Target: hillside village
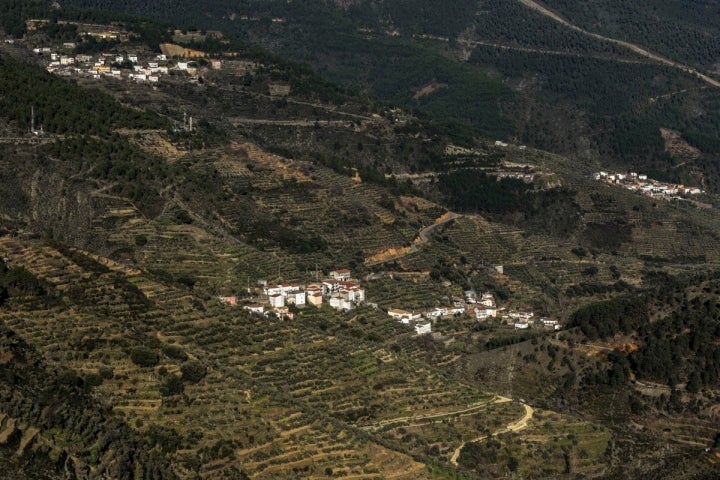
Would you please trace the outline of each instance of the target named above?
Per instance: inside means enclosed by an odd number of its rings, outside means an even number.
[[[365,289],[347,268],[330,271],[326,279],[304,285],[299,283],[282,283],[274,284],[261,279],[262,293],[255,297],[255,301],[245,303],[242,308],[252,313],[279,320],[293,320],[298,309],[310,306],[319,308],[326,304],[336,310],[348,312],[363,304],[378,308],[377,304],[368,302]],[[498,324],[507,326],[517,330],[525,330],[533,328],[541,328],[559,331],[562,327],[558,320],[536,317],[532,311],[509,311],[505,308],[498,308],[494,294],[490,292],[486,292],[479,296],[474,290],[466,290],[463,297],[452,297],[452,305],[428,308],[418,311],[410,311],[399,308],[387,308],[387,315],[392,319],[415,330],[416,336],[433,333],[433,325],[444,318],[466,315],[480,322],[494,321]],[[217,296],[218,300],[233,307],[239,306],[238,296]]]
[[[259,301],[244,305],[243,308],[253,313],[285,320],[294,320],[294,314],[289,307],[301,308],[309,305],[320,308],[325,302],[332,308],[343,311],[350,311],[366,301],[365,290],[358,281],[352,278],[349,268],[330,271],[327,279],[305,285],[297,283],[286,283],[272,284],[265,280],[259,282],[262,286],[262,294]],[[238,296],[222,296],[218,299],[234,307],[238,304]]]
[[[632,191],[639,192],[646,196],[668,200],[673,199],[682,199],[684,196],[701,194],[705,192],[697,187],[686,187],[685,185],[662,182],[653,179],[644,174],[640,174],[636,172],[620,173],[601,171],[593,174],[593,178],[598,181],[613,185],[617,185]]]
[[[54,73],[62,76],[79,76],[97,79],[102,77],[139,82],[158,83],[163,76],[172,75],[186,75],[191,83],[199,81],[197,74],[200,66],[196,61],[174,60],[164,53],[155,55],[147,55],[143,56],[138,54],[105,53],[93,55],[83,54],[72,54],[47,47],[33,49],[33,53],[42,56],[42,62],[48,72]],[[217,69],[221,68],[221,61],[213,60],[208,63],[212,68]],[[75,43],[67,43],[62,46],[65,51],[75,48]]]
[[[52,41],[43,34],[44,28],[55,25],[47,19],[34,19],[27,22],[28,37],[21,39],[7,39],[6,43],[25,47],[39,57],[40,63],[47,71],[65,77],[108,78],[153,84],[170,75],[195,83],[199,82],[199,73],[203,68],[222,69],[222,62],[218,59],[209,59],[204,52],[171,43],[160,44],[160,54],[144,51],[144,48],[137,48],[138,52],[133,54],[133,34],[124,29],[114,25],[93,24],[72,22],[58,22],[56,28],[76,28],[77,39],[73,41]],[[102,53],[92,52],[99,48],[103,48]]]

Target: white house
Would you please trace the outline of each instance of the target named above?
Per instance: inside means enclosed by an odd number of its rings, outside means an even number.
[[[263,289],[263,293],[268,296],[275,295],[280,295],[282,292],[282,288],[279,284],[275,286],[265,286]]]
[[[552,320],[543,318],[542,320],[541,318],[541,322],[545,328],[550,328],[556,330],[560,330],[561,326],[557,320]]]
[[[279,306],[281,307],[277,307],[273,308],[272,312],[275,313],[280,320],[286,320],[284,319],[293,320],[295,315],[291,312],[290,312],[288,308],[284,306]]]
[[[354,285],[351,289],[354,293],[355,298],[355,302],[360,303],[365,301],[366,300],[365,289],[359,285]]]
[[[476,303],[477,299],[477,295],[475,291],[473,290],[468,290],[464,292],[465,298],[467,303]]]
[[[307,294],[306,299],[307,303],[308,303],[314,306],[319,307],[323,302],[323,296],[321,291],[308,291]]]
[[[517,329],[527,329],[529,328],[529,324],[524,322],[518,322],[514,323],[514,328]]]
[[[348,281],[351,277],[351,271],[348,269],[337,269],[339,270],[334,270],[329,273],[330,277],[336,280],[341,281]]]
[[[275,308],[285,306],[285,298],[283,295],[279,294],[274,294],[276,295],[269,295],[268,298],[271,306]]]
[[[398,320],[404,317],[410,318],[411,314],[410,312],[404,310],[398,309],[389,309],[388,311],[388,315]]]
[[[264,314],[265,310],[265,308],[263,304],[253,304],[244,306],[243,308],[253,313]]]
[[[484,307],[475,307],[475,317],[479,320],[483,320],[488,318],[497,316],[497,308],[493,307],[488,307],[482,306]]]
[[[443,316],[447,314],[447,308],[437,307],[435,308],[429,309],[425,311],[424,316],[427,318],[438,318]]]
[[[337,291],[345,295],[349,301],[359,303],[365,301],[365,291],[359,284],[352,282],[342,281],[338,281],[337,286],[339,287]]]
[[[508,315],[511,319],[518,320],[526,322],[533,318],[535,313],[531,312],[510,312]]]
[[[346,311],[354,309],[355,304],[347,299],[345,296],[338,292],[333,294],[332,294],[329,300],[329,305],[333,308],[340,310],[346,310]]]
[[[304,306],[306,303],[306,296],[304,291],[300,290],[292,291],[286,294],[286,299],[288,304],[294,304],[297,306]]]
[[[426,322],[428,323],[416,323],[414,326],[416,334],[417,335],[419,335],[428,334],[432,332],[432,326],[430,322]]]
[[[338,281],[333,279],[324,279],[321,284],[324,295],[329,295],[330,293],[338,291],[340,289],[340,285]]]
[[[477,302],[483,305],[489,307],[495,307],[495,300],[493,294],[489,293],[484,293],[481,298],[480,302]]]

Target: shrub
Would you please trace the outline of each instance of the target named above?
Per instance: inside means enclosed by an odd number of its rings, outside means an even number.
[[[139,347],[131,350],[130,357],[132,362],[141,367],[153,367],[157,365],[159,361],[159,355],[155,350],[143,347]]]
[[[182,361],[186,361],[188,358],[187,354],[179,347],[174,345],[164,345],[162,348],[163,353],[168,357],[172,359]]]
[[[148,242],[147,238],[145,235],[139,234],[134,237],[135,245],[138,246],[145,246]]]
[[[95,387],[101,385],[103,381],[103,377],[102,377],[98,374],[90,373],[86,375],[85,376],[84,380],[86,385],[90,387]]]
[[[181,365],[182,380],[191,383],[197,383],[205,377],[207,369],[203,364],[198,361],[189,361]]]
[[[178,395],[183,392],[184,388],[181,378],[175,375],[169,375],[161,385],[159,390],[163,397]]]

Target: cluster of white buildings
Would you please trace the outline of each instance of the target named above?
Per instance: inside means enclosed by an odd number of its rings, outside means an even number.
[[[348,268],[331,271],[328,278],[320,282],[303,285],[292,283],[271,285],[264,281],[263,294],[266,298],[265,302],[248,305],[242,307],[251,312],[268,316],[272,312],[281,319],[293,319],[294,315],[289,309],[290,304],[300,308],[309,305],[320,307],[326,302],[329,306],[338,310],[348,311],[353,309],[366,300],[365,289],[356,281],[351,278],[351,273]],[[220,300],[232,305],[237,305],[237,297],[219,297]]]
[[[529,329],[534,327],[552,330],[561,330],[562,327],[558,320],[543,318],[537,320],[533,320],[534,313],[520,312],[513,312],[508,315],[515,330],[522,330]]]
[[[392,308],[387,311],[388,315],[400,323],[413,326],[417,335],[420,335],[432,332],[432,323],[437,320],[446,317],[461,315],[467,313],[467,307],[461,298],[453,298],[453,306],[435,307],[420,311],[408,311],[401,309]]]
[[[534,312],[520,311],[514,311],[506,312],[504,308],[499,309],[496,304],[494,296],[491,292],[486,292],[479,296],[473,289],[464,292],[465,298],[453,297],[453,307],[436,307],[420,311],[407,311],[402,309],[390,308],[387,313],[390,317],[404,324],[413,326],[417,335],[432,333],[432,326],[435,321],[444,317],[467,314],[479,321],[486,321],[492,318],[501,318],[505,324],[511,326],[516,330],[522,330],[536,327],[554,330],[558,330],[562,328],[559,321],[545,318],[536,319]]]
[[[392,308],[387,311],[388,315],[399,322],[404,324],[413,326],[417,335],[428,334],[432,332],[432,323],[428,317],[425,317],[423,312],[415,312],[417,311],[410,312],[405,310]]]
[[[470,313],[474,315],[477,320],[484,320],[497,317],[498,313],[498,309],[493,294],[489,292],[483,293],[479,299],[476,293],[474,290],[469,290],[464,292],[466,304],[468,304]]]
[[[595,173],[593,176],[595,180],[604,182],[610,184],[618,185],[632,191],[636,191],[651,197],[676,198],[680,195],[694,195],[704,193],[700,188],[694,187],[687,187],[681,184],[664,183],[653,179],[649,179],[646,174],[638,174],[637,172],[621,173],[616,173],[601,171]]]
[[[141,62],[136,54],[102,54],[93,56],[80,54],[74,55],[66,55],[58,53],[44,51],[50,49],[41,49],[35,48],[34,52],[42,55],[49,54],[49,62],[46,68],[49,72],[70,75],[83,75],[95,78],[106,77],[120,79],[126,79],[141,82],[157,83],[163,75],[169,74],[171,69],[184,70],[178,66],[171,66],[165,55],[160,54],[149,60]],[[187,66],[185,69],[189,74],[193,74]],[[132,68],[125,68],[132,64]]]
[[[139,82],[158,83],[163,75],[167,75],[174,71],[184,73],[192,77],[197,74],[197,65],[191,61],[177,61],[169,60],[165,54],[158,54],[141,60],[137,54],[111,54],[105,53],[97,55],[73,54],[66,54],[55,52],[48,48],[34,48],[33,52],[49,59],[46,66],[47,71],[62,75],[74,75],[91,77],[96,79],[102,77],[129,80]]]

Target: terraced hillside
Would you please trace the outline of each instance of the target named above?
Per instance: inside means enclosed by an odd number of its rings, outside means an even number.
[[[193,75],[176,71],[155,84],[87,77],[66,81],[5,58],[7,54],[49,66],[42,55],[30,54],[31,42],[72,27],[52,27],[2,45],[3,100],[14,106],[0,112],[3,139],[0,150],[0,389],[0,450],[9,454],[12,472],[72,478],[330,478],[467,479],[512,476],[547,478],[699,478],[717,465],[717,311],[720,218],[711,151],[691,146],[687,158],[673,157],[682,141],[690,145],[697,116],[673,133],[673,144],[649,141],[682,121],[672,106],[677,89],[698,101],[695,112],[712,110],[712,94],[693,97],[698,82],[555,25],[546,36],[531,20],[520,37],[511,39],[489,14],[474,32],[461,28],[446,42],[439,31],[413,31],[413,18],[403,25],[417,37],[397,38],[371,28],[358,32],[373,64],[375,40],[401,48],[397,61],[419,74],[409,79],[396,63],[382,63],[384,90],[401,83],[405,112],[325,81],[308,69],[222,36],[195,46],[214,53]],[[292,321],[248,313],[242,306],[267,301],[260,284],[317,282],[338,268],[349,268],[365,289],[368,301],[347,312],[325,307],[291,307]],[[594,155],[596,134],[610,145],[622,133],[624,160],[641,157],[654,174],[704,187],[711,193],[688,199],[644,196],[591,178],[607,164]],[[519,145],[530,131],[536,144],[558,139],[552,132],[565,126],[535,117],[548,91],[572,121],[582,153],[564,157]],[[388,316],[388,309],[421,310],[464,304],[466,311],[429,320],[433,333],[425,336]],[[510,136],[504,114],[521,111],[527,122],[510,143],[480,136],[482,128]],[[471,291],[492,293],[499,317],[477,319]],[[52,120],[49,134],[27,135],[27,106]],[[601,86],[614,102],[586,88],[593,73],[619,63]],[[667,117],[648,123],[613,116],[629,107]],[[450,121],[451,96],[460,93],[468,110],[465,124]],[[328,8],[328,2],[262,2],[277,9]],[[579,64],[572,93],[561,89],[565,62]],[[141,32],[128,43],[109,47],[116,54],[153,49],[140,43]],[[525,11],[520,2],[483,2],[492,12]],[[588,117],[564,110],[567,100],[598,108]],[[541,76],[516,71],[519,59],[543,70]],[[83,400],[79,411],[61,401],[72,394]],[[286,27],[281,20],[269,21],[269,36]],[[627,92],[618,77],[638,75]],[[23,386],[23,366],[32,366],[32,381]],[[499,70],[486,69],[487,54]],[[491,41],[480,37],[483,24]]]
[[[391,326],[395,333],[382,335],[404,343],[411,336],[403,327],[391,325],[374,311],[363,311],[351,316],[334,314],[330,310],[302,312],[294,322],[270,321],[150,280],[143,272],[75,250],[57,249],[37,242],[3,237],[0,250],[10,265],[27,269],[45,285],[47,301],[32,295],[10,299],[9,308],[2,311],[2,322],[43,353],[50,367],[66,366],[77,372],[98,398],[137,431],[157,442],[159,447],[171,455],[178,474],[185,478],[196,472],[205,478],[224,478],[241,469],[254,478],[293,478],[299,472],[310,478],[322,478],[329,467],[340,478],[421,478],[428,473],[424,464],[413,459],[425,455],[389,433],[379,433],[378,425],[407,425],[432,416],[449,418],[461,437],[467,421],[486,422],[492,396],[447,378],[444,374],[393,348],[377,334]],[[517,414],[509,410],[492,413],[494,425]],[[188,378],[189,364],[202,364],[203,375]],[[441,441],[445,447],[433,455],[445,456],[454,442]],[[140,351],[151,357],[148,364],[137,359]],[[466,414],[451,413],[470,408]],[[330,368],[334,376],[323,375]]]

